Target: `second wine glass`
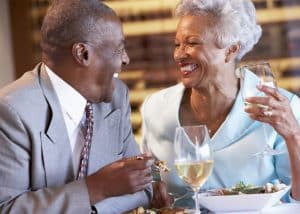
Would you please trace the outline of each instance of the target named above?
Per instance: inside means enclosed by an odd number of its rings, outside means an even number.
[[[198,193],[201,187],[209,177],[212,171],[213,167],[213,156],[212,151],[209,144],[210,140],[209,136],[208,131],[205,125],[199,125],[197,126],[189,126],[177,127],[176,130],[174,143],[175,159],[175,165],[177,173],[181,179],[189,185],[193,189],[195,196],[195,208],[194,213],[200,213],[200,210],[198,197]]]
[[[277,89],[277,85],[275,77],[270,65],[268,62],[260,62],[253,64],[248,64],[244,65],[239,68],[241,93],[246,108],[253,105],[245,101],[246,97],[263,96],[267,96],[259,90],[258,90],[257,86],[260,85],[271,87]],[[287,152],[284,150],[276,150],[270,147],[270,145],[266,143],[265,147],[260,151],[252,155],[261,157],[271,155],[279,155]],[[264,115],[270,115],[271,113],[268,106],[257,104],[258,107],[264,110]],[[269,124],[263,124],[264,139],[267,141],[268,137],[268,132]]]

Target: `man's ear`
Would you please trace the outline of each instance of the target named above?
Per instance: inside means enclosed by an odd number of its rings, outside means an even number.
[[[90,64],[91,58],[91,48],[87,44],[81,43],[74,43],[72,47],[72,53],[73,57],[77,63],[81,64],[79,65],[88,66]]]
[[[236,58],[236,57],[239,52],[240,48],[240,44],[234,44],[227,48],[225,55],[226,55],[225,58],[225,62],[227,63]]]

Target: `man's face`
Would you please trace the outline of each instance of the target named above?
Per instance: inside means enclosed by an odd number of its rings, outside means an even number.
[[[88,57],[91,57],[91,62],[88,69],[89,70],[85,78],[87,78],[86,85],[88,89],[87,94],[89,100],[93,102],[109,102],[111,101],[114,89],[114,84],[113,77],[114,73],[119,73],[121,70],[122,64],[129,64],[129,58],[125,49],[124,38],[121,23],[116,19],[111,20],[107,20],[104,24],[103,21],[100,21],[98,26],[99,30],[99,39],[98,44],[91,44],[91,55]]]

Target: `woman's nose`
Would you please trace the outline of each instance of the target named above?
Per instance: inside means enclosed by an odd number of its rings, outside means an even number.
[[[186,49],[184,45],[180,45],[179,47],[175,48],[174,53],[174,58],[175,60],[179,60],[187,57],[188,55],[186,51]]]

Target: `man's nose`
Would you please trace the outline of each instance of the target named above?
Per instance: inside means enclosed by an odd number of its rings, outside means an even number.
[[[122,54],[122,64],[124,65],[128,65],[130,61],[130,59],[128,55],[126,50],[124,50],[124,52]]]

